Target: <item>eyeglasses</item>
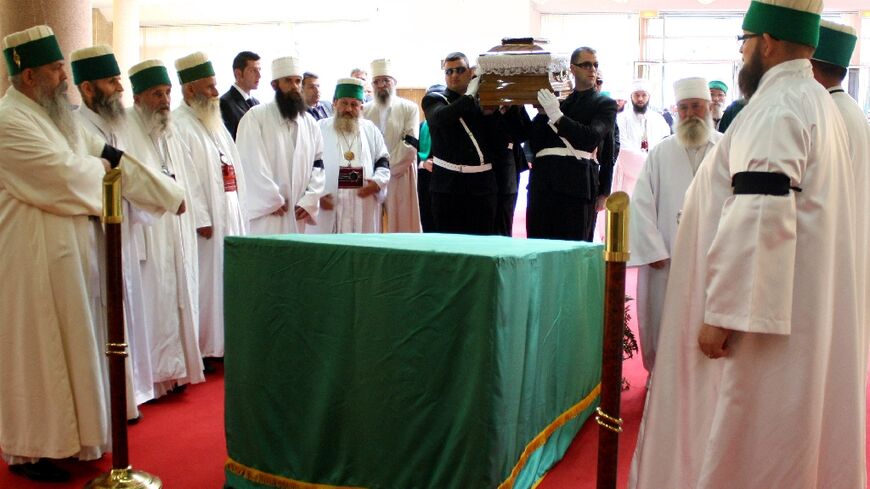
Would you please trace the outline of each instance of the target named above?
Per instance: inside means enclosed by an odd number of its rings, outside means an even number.
[[[459,66],[461,67],[449,68],[445,69],[445,72],[444,70],[446,76],[450,76],[454,73],[461,75],[465,73],[468,69],[467,67]]]
[[[599,63],[597,62],[591,62],[585,61],[587,62],[577,63],[570,63],[575,67],[587,70],[591,70],[593,69],[597,70],[599,67]]]
[[[760,37],[764,34],[742,34],[744,35],[740,35],[736,36],[737,41],[741,43],[745,43],[746,40],[756,37]]]

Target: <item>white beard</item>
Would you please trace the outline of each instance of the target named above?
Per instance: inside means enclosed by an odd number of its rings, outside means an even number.
[[[220,111],[220,102],[218,97],[210,98],[196,94],[190,104],[190,106],[197,118],[210,132],[218,132],[223,125],[223,122]]]
[[[162,138],[166,133],[168,129],[170,120],[170,115],[168,111],[153,110],[148,107],[136,105],[136,108],[144,122],[149,135],[157,139]]]
[[[37,90],[36,96],[38,104],[45,108],[50,118],[55,124],[66,140],[73,151],[77,151],[78,147],[78,139],[77,126],[74,120],[71,107],[66,94],[67,86],[67,82],[63,81],[54,91],[48,93],[40,86]]]
[[[676,124],[675,131],[678,143],[683,147],[688,148],[697,148],[706,144],[713,129],[713,122],[711,114],[709,112],[704,120],[703,119],[693,116],[684,120],[680,119]]]

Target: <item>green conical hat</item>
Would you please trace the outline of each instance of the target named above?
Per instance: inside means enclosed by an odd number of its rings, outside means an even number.
[[[52,29],[45,25],[39,25],[6,36],[3,40],[3,52],[9,75],[14,76],[19,74],[25,69],[38,67],[64,59],[57,41]]]
[[[775,38],[814,47],[818,45],[820,16],[823,6],[821,0],[753,0],[743,20],[742,28],[746,31],[757,34],[766,33]]]
[[[120,75],[120,69],[114,54],[112,48],[106,45],[99,45],[73,51],[70,55],[71,66],[75,85],[78,85],[85,81],[90,81],[113,77]]]
[[[130,68],[128,72],[134,94],[138,94],[148,89],[158,85],[171,85],[171,81],[167,70],[162,61],[155,59],[150,59],[139,63]]]
[[[812,57],[813,59],[825,62],[846,68],[849,67],[852,55],[857,43],[857,32],[853,27],[824,20],[822,20],[820,28],[819,41],[817,48]]]

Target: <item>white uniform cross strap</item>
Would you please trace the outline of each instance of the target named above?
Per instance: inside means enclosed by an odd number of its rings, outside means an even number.
[[[564,149],[568,152],[560,151],[564,148],[547,148],[537,153],[536,156],[556,155],[561,156],[573,156],[579,160],[586,159],[596,161],[592,154],[593,153],[575,149],[567,139],[558,134],[558,130],[553,123],[548,122],[548,125],[558,137],[562,140],[565,145]],[[546,154],[541,154],[546,152]]]
[[[474,146],[478,154],[480,163],[482,165],[484,165],[484,157],[476,139],[465,122],[461,116],[459,120]]]

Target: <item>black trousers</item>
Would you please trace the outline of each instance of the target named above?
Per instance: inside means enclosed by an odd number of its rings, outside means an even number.
[[[435,232],[435,228],[434,219],[432,215],[430,193],[429,189],[432,172],[425,169],[417,169],[418,178],[417,182],[418,196],[421,224],[423,232]]]
[[[518,193],[511,194],[499,194],[497,198],[497,202],[495,222],[495,234],[512,237],[512,229]]]
[[[494,235],[497,198],[496,193],[477,195],[454,193],[430,192],[432,214],[434,219],[435,231],[440,233],[484,235]]]
[[[528,193],[527,212],[526,216],[527,234],[529,238],[561,239],[568,240],[592,241],[594,233],[596,217],[595,202],[587,199],[563,194],[536,192],[530,189]]]

